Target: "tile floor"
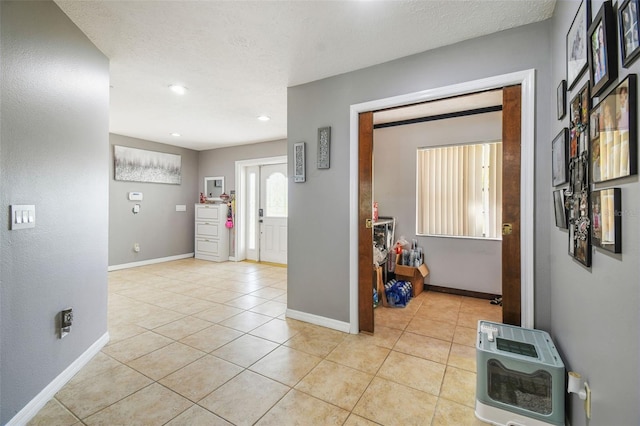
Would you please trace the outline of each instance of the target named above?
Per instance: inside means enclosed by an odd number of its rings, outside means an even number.
[[[249,263],[216,263],[186,259],[109,273],[109,344],[52,399],[29,424],[36,425],[225,425],[483,425],[474,417],[475,367],[475,332],[479,318],[500,322],[501,309],[484,300],[424,291],[405,308],[377,308],[375,312],[376,334],[351,335],[286,318],[286,268]]]

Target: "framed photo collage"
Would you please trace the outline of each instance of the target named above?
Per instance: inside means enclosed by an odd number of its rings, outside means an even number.
[[[610,188],[606,185],[615,180],[637,174],[637,75],[629,74],[613,86],[618,77],[618,51],[622,66],[627,69],[640,55],[639,0],[621,0],[616,13],[610,0],[605,1],[591,20],[591,0],[582,0],[567,33],[566,40],[566,62],[567,78],[557,86],[557,116],[560,121],[568,114],[569,127],[561,130],[552,142],[552,185],[557,188],[553,191],[555,225],[568,231],[568,254],[587,268],[591,266],[592,246],[614,253],[622,253],[621,234],[622,192],[621,188]],[[581,88],[576,84],[588,69],[588,80]]]

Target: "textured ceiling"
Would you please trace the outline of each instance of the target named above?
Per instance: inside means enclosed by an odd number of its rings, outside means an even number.
[[[553,12],[556,0],[392,1],[236,1],[168,1],[56,0],[57,4],[110,60],[111,83],[110,132],[200,150],[286,138],[286,112],[287,87],[347,72],[468,39],[549,18]],[[188,88],[186,95],[180,96],[168,91],[168,85],[180,83]],[[272,117],[268,122],[257,121],[259,115]],[[180,133],[180,138],[171,136],[172,131]]]

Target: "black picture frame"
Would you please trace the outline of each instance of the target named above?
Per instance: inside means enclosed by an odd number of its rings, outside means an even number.
[[[568,170],[568,136],[569,132],[567,128],[563,128],[553,140],[552,143],[552,186],[558,186],[567,183],[569,179]]]
[[[571,100],[569,104],[570,120],[570,128],[578,127],[581,132],[589,123],[589,112],[591,108],[591,100],[589,90],[589,83],[587,82],[576,94]]]
[[[640,19],[638,0],[624,0],[618,8],[618,22],[620,46],[620,51],[622,66],[627,69],[640,55],[640,27],[639,23]]]
[[[589,25],[591,21],[591,11],[590,0],[582,0],[572,22],[566,37],[566,56],[567,84],[568,90],[572,89],[587,68],[588,60],[588,42],[587,33]]]
[[[616,34],[616,21],[611,2],[612,1],[608,0],[603,3],[588,30],[588,57],[589,71],[591,86],[591,96],[598,96],[618,77],[617,56],[617,47],[615,46]]]
[[[597,123],[599,127],[597,131],[591,131],[590,139],[591,143],[590,166],[592,183],[604,182],[637,174],[637,78],[636,74],[630,74],[623,80],[592,109],[590,115],[590,122]]]
[[[555,222],[556,226],[562,229],[568,229],[568,219],[567,212],[565,204],[565,189],[561,189],[553,191],[554,208]]]
[[[591,237],[592,243],[595,246],[614,253],[621,253],[621,221],[621,188],[610,188],[591,192],[591,213],[592,233]]]
[[[577,261],[587,267],[591,266],[592,259],[591,252],[591,230],[590,205],[589,201],[590,195],[589,191],[577,192],[569,193],[570,189],[566,194],[566,202],[568,219],[569,235],[569,254]]]
[[[589,168],[589,154],[588,150],[582,150],[578,156],[570,160],[569,170],[570,176],[570,183],[569,187],[565,192],[565,205],[567,209],[569,225],[569,254],[577,261],[587,267],[591,267],[591,244],[590,211]],[[579,133],[580,141],[585,140],[584,145],[580,142],[580,146],[588,146],[586,142],[589,132],[587,126]]]
[[[567,86],[566,80],[562,80],[557,89],[557,117],[559,121],[564,118],[566,114],[566,110]]]

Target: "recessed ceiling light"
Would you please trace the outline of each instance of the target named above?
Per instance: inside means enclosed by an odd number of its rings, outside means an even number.
[[[269,121],[270,119],[270,117],[264,115],[262,115],[256,118],[259,120],[262,121]]]
[[[180,137],[181,135],[180,133],[174,132],[169,134],[172,136],[175,137]]]
[[[184,95],[185,94],[187,89],[184,86],[180,85],[170,85],[169,88],[175,93],[180,95]]]

